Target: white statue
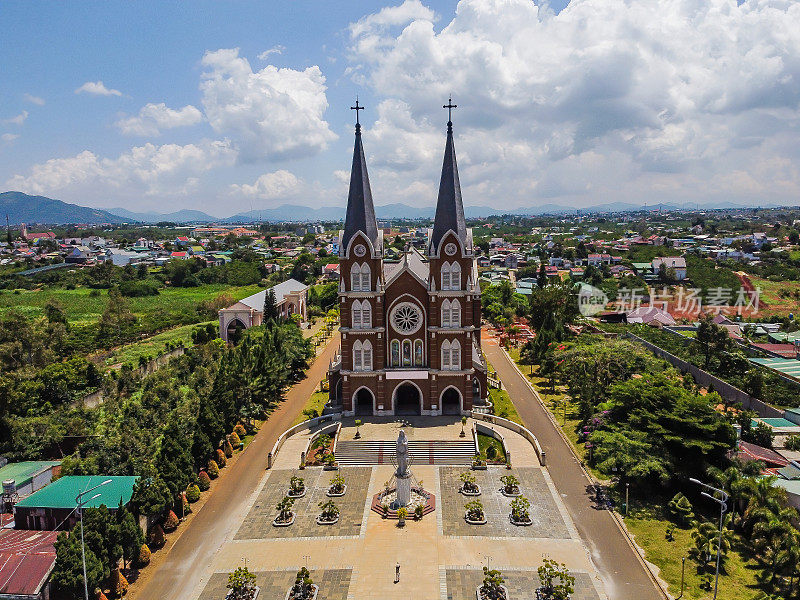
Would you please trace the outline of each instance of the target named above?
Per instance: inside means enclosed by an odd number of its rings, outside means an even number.
[[[401,430],[397,440],[396,447],[397,470],[396,477],[403,477],[407,475],[409,462],[408,449],[408,441],[404,430]]]

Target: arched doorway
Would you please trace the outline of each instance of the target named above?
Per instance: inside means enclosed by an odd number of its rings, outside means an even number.
[[[443,392],[441,399],[441,407],[443,415],[461,415],[461,396],[459,391],[453,387],[449,387]]]
[[[235,318],[228,324],[226,332],[227,334],[227,341],[235,345],[239,342],[241,338],[246,327],[244,323],[238,319]]]
[[[360,388],[357,392],[354,398],[354,409],[356,415],[373,415],[374,398],[370,390],[366,388]]]
[[[395,409],[394,411],[395,415],[421,415],[422,400],[420,391],[417,387],[410,383],[404,383],[395,389]]]

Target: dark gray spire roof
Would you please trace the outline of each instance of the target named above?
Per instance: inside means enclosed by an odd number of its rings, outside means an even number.
[[[431,252],[436,252],[440,241],[448,230],[453,230],[465,246],[467,234],[458,172],[453,137],[452,121],[447,122],[447,137],[439,190],[436,212],[430,246]]]
[[[378,231],[370,185],[361,137],[361,125],[356,123],[355,140],[348,201],[343,236],[341,242],[341,248],[343,252],[347,249],[348,244],[356,233],[361,231],[371,240],[373,246],[377,246]]]

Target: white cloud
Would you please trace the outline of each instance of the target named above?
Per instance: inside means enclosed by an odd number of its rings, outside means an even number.
[[[119,90],[107,88],[101,80],[96,82],[87,82],[75,90],[75,94],[86,93],[93,95],[108,96],[122,96],[122,94]]]
[[[337,138],[323,118],[327,105],[325,78],[317,65],[301,71],[269,65],[258,71],[253,71],[247,59],[240,57],[238,49],[221,49],[205,54],[201,63],[205,68],[200,86],[206,117],[214,130],[233,139],[240,150],[241,159],[247,161],[283,159],[314,154],[326,148],[328,143]]]
[[[147,136],[158,136],[163,130],[194,125],[203,119],[201,111],[190,104],[179,109],[170,109],[163,103],[155,104],[149,103],[141,108],[138,115],[120,119],[115,124],[124,135]]]
[[[269,200],[286,199],[296,196],[303,186],[303,182],[292,173],[286,170],[280,170],[273,172],[264,174],[258,177],[253,185],[245,184],[240,185],[234,184],[230,186],[231,194],[241,194],[253,198],[257,198]]]
[[[3,133],[0,137],[1,140],[6,143],[10,143],[17,139],[19,136],[18,134],[8,133]]]
[[[23,97],[24,97],[25,101],[29,102],[38,106],[42,106],[46,103],[44,99],[40,97],[27,93],[25,93]]]
[[[28,111],[23,110],[20,114],[8,119],[2,121],[7,124],[11,124],[21,126],[23,125],[29,115]]]
[[[264,51],[258,55],[259,60],[268,60],[270,55],[274,54],[281,55],[285,50],[285,46],[281,45],[276,45],[271,48]]]
[[[85,191],[96,196],[105,192],[113,194],[184,195],[197,189],[199,181],[197,176],[219,166],[230,165],[235,161],[236,153],[227,141],[211,141],[205,140],[196,144],[180,145],[173,144],[155,145],[149,143],[133,148],[116,158],[103,158],[87,150],[73,157],[52,159],[33,166],[28,176],[16,175],[6,182],[9,188],[36,194],[49,194],[65,190],[76,192]]]
[[[655,0],[643,4],[621,0],[572,0],[559,15],[528,0],[460,0],[453,18],[442,27],[434,27],[434,11],[409,0],[398,6],[386,8],[351,25],[351,78],[372,88],[379,97],[378,120],[363,138],[376,176],[373,188],[378,203],[399,199],[430,203],[432,198],[416,199],[412,183],[438,181],[446,114],[440,107],[452,91],[457,108],[454,115],[461,172],[466,204],[531,204],[546,197],[576,206],[614,200],[712,199],[795,201],[800,191],[799,170],[790,168],[800,157],[800,4],[781,0],[747,0],[740,5],[726,0]],[[780,169],[780,177],[770,177],[768,165]]]

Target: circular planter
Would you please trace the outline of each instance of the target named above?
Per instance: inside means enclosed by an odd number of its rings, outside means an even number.
[[[477,464],[473,464],[472,467],[473,470],[487,470],[488,468],[486,464],[479,465]]]
[[[516,526],[528,526],[532,525],[532,520],[530,520],[530,518],[526,521],[517,521],[512,517],[514,516],[509,515],[509,519],[512,524]]]
[[[337,463],[332,464],[334,465],[324,465],[323,468],[324,471],[332,471],[339,470],[339,467]]]
[[[340,517],[336,515],[335,519],[331,520],[323,520],[321,515],[316,516],[316,523],[319,525],[330,525],[334,524],[338,522]]]
[[[331,492],[331,488],[330,488],[326,491],[326,495],[330,497],[341,497],[345,495],[347,490],[347,487],[348,486],[344,485],[342,491],[338,493]]]
[[[257,600],[258,597],[260,592],[260,588],[259,586],[255,586],[254,593],[250,599],[251,600]],[[233,590],[228,590],[228,591],[225,597],[226,599],[227,600],[232,597],[233,593]]]
[[[471,492],[466,491],[463,486],[459,489],[459,491],[462,495],[467,496],[473,497],[482,495],[481,494],[480,488],[481,487],[477,486],[477,491]]]
[[[291,512],[291,520],[286,522],[278,522],[277,517],[272,521],[273,526],[278,527],[287,527],[293,524],[295,520],[295,514]]]
[[[319,588],[316,584],[312,584],[312,595],[309,600],[317,600]],[[285,600],[294,600],[297,598],[292,595],[291,588],[286,595]]]
[[[465,514],[465,520],[468,524],[473,525],[483,525],[487,523],[487,519],[484,513],[484,518],[481,520],[471,520],[467,514]]]
[[[503,593],[503,598],[506,600],[510,599],[509,598],[509,594],[507,588],[504,586],[500,586],[501,589]],[[476,588],[476,600],[484,600],[484,598],[481,594],[481,586],[480,586]]]
[[[520,490],[518,486],[516,489],[516,492],[510,493],[506,491],[505,487],[504,487],[500,490],[503,496],[515,498],[522,495]]]
[[[287,492],[287,497],[295,499],[304,497],[306,493],[306,488],[304,488],[301,493],[297,494],[294,494],[290,491]]]

